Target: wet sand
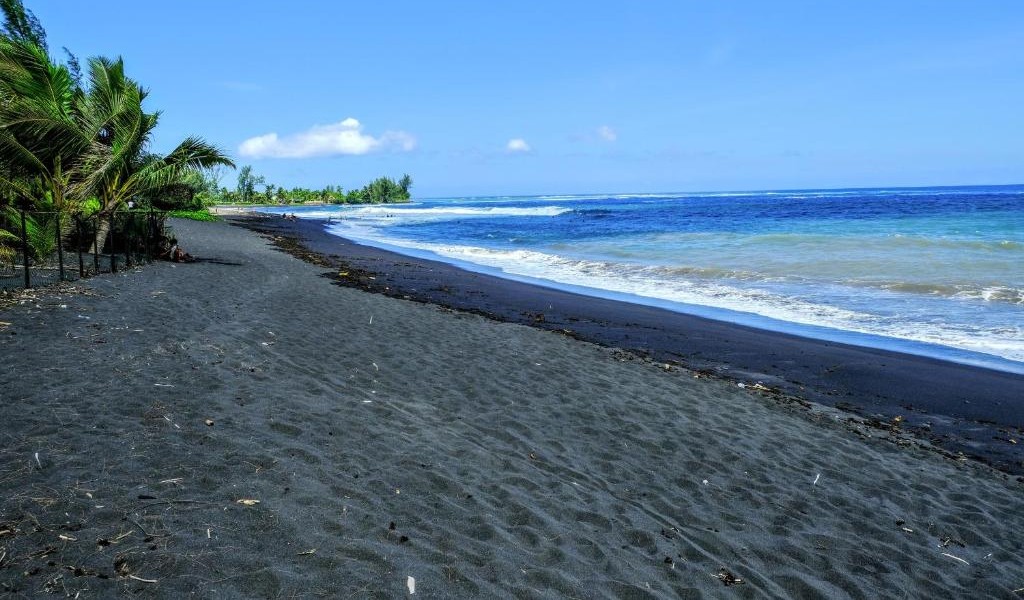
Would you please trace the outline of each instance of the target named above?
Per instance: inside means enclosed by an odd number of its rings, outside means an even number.
[[[173,222],[177,237],[201,261],[190,264],[161,263],[22,296],[0,311],[0,596],[35,597],[49,592],[74,597],[409,597],[410,577],[418,598],[1013,597],[1024,586],[1022,482],[971,460],[956,460],[907,440],[898,422],[881,426],[773,390],[794,378],[716,358],[710,345],[689,360],[704,373],[573,338],[585,336],[581,315],[526,306],[517,311],[534,327],[366,291],[358,287],[389,286],[384,269],[341,270],[316,257],[300,261],[256,234],[224,223]],[[581,320],[560,328],[551,313]],[[278,245],[305,252],[279,233]],[[869,402],[851,386],[851,401]]]

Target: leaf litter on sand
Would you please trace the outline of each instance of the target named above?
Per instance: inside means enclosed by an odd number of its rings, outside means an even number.
[[[724,567],[719,569],[718,573],[714,576],[718,579],[726,586],[739,585],[745,584],[745,581],[737,577]]]

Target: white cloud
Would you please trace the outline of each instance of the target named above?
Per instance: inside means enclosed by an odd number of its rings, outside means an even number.
[[[610,142],[615,142],[617,139],[617,133],[614,129],[607,125],[602,125],[597,129],[597,133],[600,138],[605,141]]]
[[[301,158],[336,155],[359,155],[386,150],[407,152],[416,148],[416,140],[411,134],[401,131],[387,131],[377,137],[364,133],[359,121],[350,117],[338,123],[326,125],[315,125],[306,131],[280,138],[277,133],[270,133],[245,140],[239,147],[239,155],[249,158]]]
[[[524,152],[529,152],[531,149],[527,142],[521,138],[513,138],[508,141],[506,147],[507,151],[515,153]]]

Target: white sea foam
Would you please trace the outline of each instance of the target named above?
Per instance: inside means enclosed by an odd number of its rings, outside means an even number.
[[[700,277],[686,271],[613,262],[580,260],[532,250],[498,250],[469,246],[414,242],[394,239],[381,240],[375,230],[341,227],[336,233],[366,241],[427,252],[443,259],[489,267],[511,276],[621,294],[673,304],[695,305],[760,316],[779,321],[938,345],[998,356],[1015,361],[1024,361],[1024,330],[1018,327],[983,331],[970,324],[942,322],[931,319],[908,319],[902,316],[887,316],[815,302],[770,290],[731,284],[728,279]]]
[[[331,218],[357,219],[369,222],[385,222],[392,225],[401,222],[439,221],[466,218],[489,218],[505,216],[549,217],[571,212],[572,208],[559,206],[513,207],[496,206],[492,207],[474,207],[457,205],[420,207],[415,204],[384,204],[382,205],[360,205],[352,207],[339,206],[320,209],[310,209],[306,208],[294,209],[274,207],[263,211],[275,214],[294,214],[300,218],[321,220]]]
[[[726,278],[701,276],[688,270],[603,261],[582,260],[530,250],[497,250],[466,246],[420,243],[401,240],[381,240],[379,231],[369,228],[340,227],[336,233],[376,244],[422,251],[447,260],[492,268],[509,275],[535,281],[621,294],[662,303],[703,306],[766,317],[788,323],[932,344],[999,356],[1024,362],[1024,330],[1018,327],[987,331],[970,324],[944,323],[934,319],[915,319],[897,315],[889,316],[805,300],[799,297],[753,287],[744,287]]]
[[[473,207],[453,205],[449,206],[435,206],[423,208],[391,205],[373,205],[371,206],[361,206],[346,210],[343,214],[347,216],[362,218],[387,218],[420,219],[424,218],[437,219],[476,217],[522,216],[556,216],[573,210],[569,208],[560,206],[519,207]]]

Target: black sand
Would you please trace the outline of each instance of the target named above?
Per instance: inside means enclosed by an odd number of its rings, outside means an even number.
[[[759,382],[775,391],[844,409],[888,429],[897,418],[899,428],[951,452],[977,459],[1014,474],[1024,474],[1024,376],[913,355],[823,341],[752,328],[651,307],[580,295],[467,271],[445,263],[419,259],[349,242],[324,232],[322,222],[257,216],[234,218],[235,223],[298,242],[350,276],[336,278],[342,284],[485,315],[498,319],[562,332],[606,346],[627,349],[652,358],[753,385]]]
[[[323,267],[300,262],[247,231],[224,224],[178,222],[178,238],[203,261],[188,265],[155,264],[135,271],[90,279],[74,289],[30,293],[0,312],[0,392],[0,595],[18,598],[51,594],[70,597],[409,598],[408,578],[415,579],[415,598],[763,598],[1014,598],[1024,586],[1022,483],[987,467],[900,443],[895,431],[848,424],[846,414],[790,402],[768,392],[656,363],[550,332],[334,285]]]

